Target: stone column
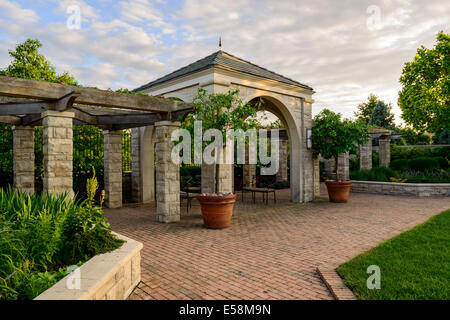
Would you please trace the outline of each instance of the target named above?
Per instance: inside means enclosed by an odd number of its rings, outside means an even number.
[[[312,115],[312,104],[314,101],[309,99],[305,99],[303,106],[303,126],[302,130],[303,162],[303,178],[304,182],[303,189],[303,202],[308,202],[314,200],[314,183],[313,170],[314,172],[313,163],[313,154],[312,149],[307,149],[307,131],[312,128],[313,124]]]
[[[209,165],[204,162],[202,162],[201,171],[201,192],[204,193],[214,193],[215,191],[215,181],[216,169],[216,165],[214,164]]]
[[[287,149],[287,140],[280,140],[279,143],[279,167],[278,171],[276,175],[276,181],[279,182],[287,182],[288,180],[288,176]]]
[[[335,169],[335,160],[333,156],[332,158],[328,159],[324,159],[324,167],[325,171],[324,173],[327,178],[332,179],[333,175],[334,177]]]
[[[337,177],[338,178],[345,180],[349,180],[349,152],[347,152],[345,153],[339,154],[338,158],[338,162]]]
[[[35,160],[34,145],[34,127],[28,126],[12,126],[13,134],[13,163],[14,181],[13,183],[14,189],[20,192],[34,193],[34,164]]]
[[[360,170],[371,170],[372,168],[372,141],[370,138],[369,140],[366,144],[362,145],[360,145]]]
[[[233,193],[233,164],[229,164],[225,163],[208,165],[203,162],[202,165],[202,178],[201,185],[202,193],[214,193],[216,190],[216,178],[217,180],[217,193]],[[222,152],[223,162],[225,161],[226,147],[224,147]]]
[[[320,196],[320,165],[319,158],[317,157],[315,158],[313,158],[314,172],[314,196],[315,198]]]
[[[157,221],[165,223],[180,221],[180,167],[171,160],[171,153],[174,145],[170,138],[173,131],[179,128],[180,124],[179,122],[163,121],[155,123],[156,145],[156,181],[157,203]]]
[[[249,147],[246,143],[245,150],[245,164],[243,164],[243,186],[248,187],[256,187],[256,164],[249,164]]]
[[[132,180],[132,200],[135,202],[141,202],[142,193],[141,178],[140,180],[141,172],[141,158],[140,160],[141,154],[140,132],[140,128],[131,128],[131,162],[132,172],[131,176]]]
[[[233,193],[233,165],[231,164],[219,164],[218,167],[218,193]]]
[[[246,187],[255,187],[256,181],[255,182],[256,176],[256,165],[254,164],[244,164],[243,167],[243,185]]]
[[[379,141],[379,166],[389,167],[390,163],[390,137],[386,137],[384,138],[380,138]]]
[[[53,192],[56,194],[61,194],[67,192],[73,198],[73,138],[72,121],[74,116],[74,112],[61,112],[48,110],[42,114],[43,122],[43,168],[44,172],[43,185],[43,192]]]
[[[119,130],[115,131],[104,130],[104,175],[105,197],[105,205],[109,208],[120,208],[122,205],[122,131]]]
[[[153,136],[154,126],[145,126],[147,127],[136,128],[132,129],[132,189],[133,201],[144,203],[149,203],[154,201],[154,143]]]

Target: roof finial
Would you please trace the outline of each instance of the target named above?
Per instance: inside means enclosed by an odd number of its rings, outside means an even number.
[[[219,37],[219,49],[222,50],[222,44],[221,37]]]

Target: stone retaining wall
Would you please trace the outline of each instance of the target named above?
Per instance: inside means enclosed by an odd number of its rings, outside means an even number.
[[[70,274],[34,299],[37,300],[123,300],[128,297],[141,280],[140,260],[141,260],[140,252],[143,246],[142,243],[118,234],[115,234],[121,239],[126,241],[121,247],[111,252],[95,256],[85,263],[79,269],[79,289],[76,288],[76,282],[74,279],[75,272]]]
[[[440,196],[450,196],[450,183],[404,183],[388,182],[366,181],[358,181],[352,180],[351,192],[370,193],[394,195],[403,195],[423,197]]]

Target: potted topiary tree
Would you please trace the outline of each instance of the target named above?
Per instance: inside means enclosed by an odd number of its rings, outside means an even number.
[[[334,157],[335,161],[336,180],[329,180],[325,181],[329,196],[330,202],[347,202],[351,185],[351,181],[344,181],[344,177],[338,172],[338,155],[350,151],[354,151],[358,145],[366,143],[369,138],[368,130],[366,124],[361,121],[354,121],[347,119],[341,120],[341,115],[333,112],[327,109],[323,109],[314,119],[311,138],[315,157],[319,155],[326,159],[330,159]]]
[[[222,93],[208,94],[206,90],[200,88],[196,96],[193,101],[194,107],[193,113],[189,114],[183,122],[182,127],[189,130],[193,135],[194,129],[194,123],[197,119],[202,121],[202,131],[209,129],[216,129],[220,131],[225,143],[227,130],[232,129],[236,130],[239,129],[245,131],[252,128],[256,128],[258,124],[256,115],[261,103],[260,102],[253,106],[249,103],[245,103],[240,99],[238,90],[231,90],[226,93]],[[204,223],[207,228],[218,229],[229,227],[231,223],[232,212],[237,194],[220,192],[219,187],[219,164],[214,161],[215,169],[215,192],[211,193],[203,193],[197,196],[197,198],[200,204]]]

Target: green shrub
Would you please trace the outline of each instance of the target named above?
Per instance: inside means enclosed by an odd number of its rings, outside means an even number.
[[[405,159],[395,159],[397,160],[393,160],[390,164],[390,167],[395,170],[399,170],[402,171],[407,170],[411,167],[409,167],[409,161],[411,160]]]
[[[376,167],[371,170],[367,171],[363,171],[359,170],[350,172],[350,177],[352,180],[369,181],[374,181],[389,182],[391,177],[398,179],[406,179],[405,183],[450,183],[450,169],[437,171],[438,170],[428,170],[422,171],[408,170],[400,172],[394,170],[390,168],[380,167]]]
[[[357,170],[360,168],[360,160],[359,155],[356,157],[350,157],[349,162],[349,167],[350,171]]]
[[[438,157],[442,157],[448,160],[450,160],[450,147],[446,146],[448,147],[442,147],[434,149],[431,150],[431,156]]]
[[[407,183],[450,183],[450,170],[445,171],[441,170],[442,171],[427,171],[423,172],[410,170],[408,171],[402,172],[402,178],[407,179]]]
[[[195,177],[193,176],[201,175],[201,166],[189,165],[187,166],[181,166],[180,169],[180,175],[183,176],[190,176]]]
[[[373,167],[378,167],[379,165],[379,154],[375,152],[372,155],[372,163]]]
[[[446,158],[442,157],[435,157],[435,158],[438,162],[441,169],[446,170],[450,167],[449,162]]]
[[[448,160],[450,160],[450,147],[442,147],[433,149],[425,148],[412,148],[408,149],[400,148],[395,145],[391,145],[391,160],[404,159],[411,159],[419,157],[443,157]]]
[[[383,181],[388,182],[390,177],[397,177],[398,173],[393,170],[393,169],[385,167],[375,167],[371,169],[373,170],[359,170],[350,172],[350,177],[352,180],[369,181]]]
[[[4,190],[0,188],[0,299],[32,299],[64,276],[66,266],[70,265],[79,264],[98,254],[113,250],[119,247],[123,242],[113,235],[102,213],[101,206],[94,205],[93,198],[98,186],[95,176],[87,182],[87,199],[83,201],[70,199],[67,195],[55,196],[51,194],[39,195],[30,195],[16,192],[10,188]]]
[[[419,171],[423,171],[427,170],[430,171],[435,170],[439,170],[440,168],[439,162],[435,158],[429,157],[420,157],[409,160],[409,168],[412,170]]]

